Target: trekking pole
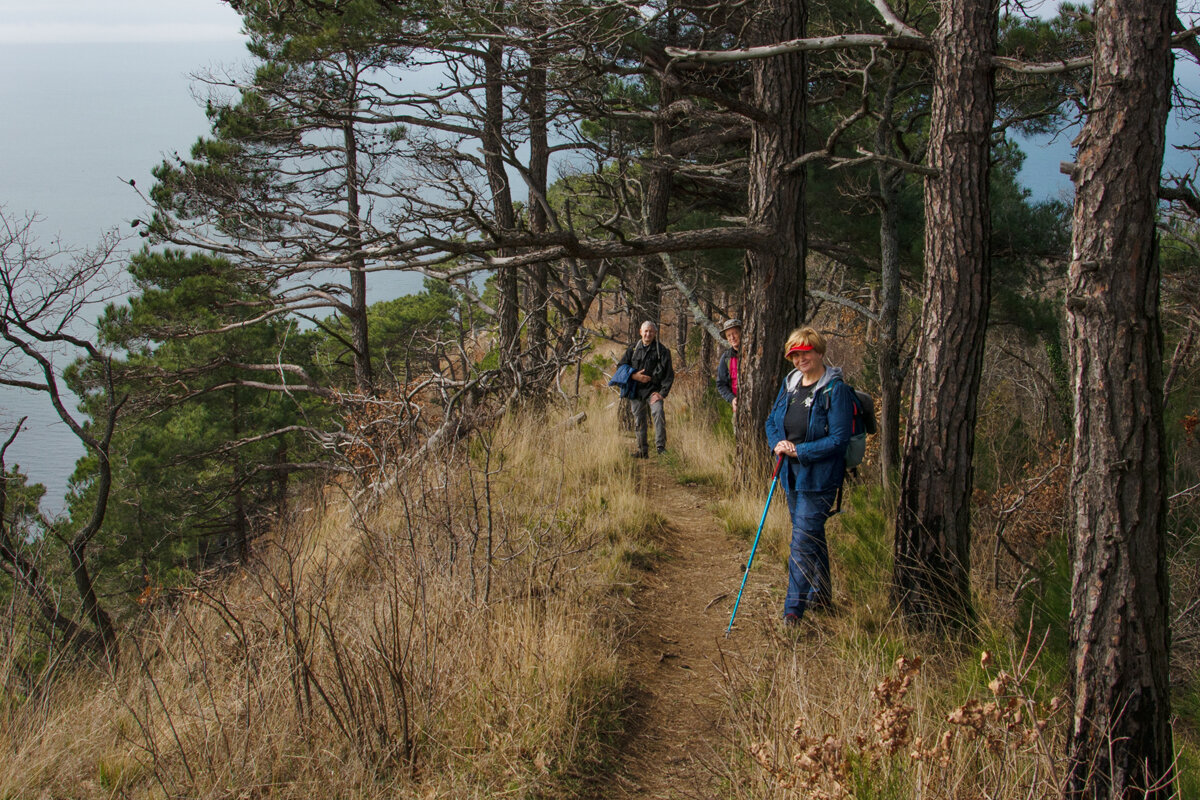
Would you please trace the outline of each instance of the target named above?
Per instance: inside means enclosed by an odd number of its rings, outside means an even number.
[[[751,553],[746,565],[740,587],[725,635],[728,636],[734,622],[744,587],[750,571],[754,557],[770,506],[774,491],[778,482],[778,477],[784,455],[779,454],[772,476],[772,481],[764,509],[752,547]]]

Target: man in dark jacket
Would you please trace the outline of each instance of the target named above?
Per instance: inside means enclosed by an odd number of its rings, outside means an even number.
[[[629,378],[637,384],[630,401],[638,442],[638,450],[632,455],[636,458],[646,458],[648,454],[648,415],[654,419],[656,449],[659,455],[665,452],[666,444],[665,419],[663,405],[673,383],[674,375],[670,351],[657,340],[658,328],[653,322],[645,321],[640,328],[640,340],[628,348],[618,365],[628,364],[633,371]]]
[[[739,350],[742,325],[741,320],[735,318],[726,321],[721,328],[722,333],[731,346],[722,353],[717,367],[716,388],[721,397],[732,405],[733,411],[736,416],[737,399]]]

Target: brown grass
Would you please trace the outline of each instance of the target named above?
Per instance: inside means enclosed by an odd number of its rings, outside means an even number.
[[[608,743],[622,726],[626,688],[610,604],[659,553],[664,521],[636,485],[630,438],[617,432],[611,393],[587,403],[588,422],[571,428],[566,410],[506,419],[496,429],[461,440],[442,458],[409,473],[364,517],[345,492],[331,488],[309,511],[257,544],[252,564],[155,608],[143,629],[124,638],[122,668],[111,677],[84,670],[59,679],[47,697],[0,697],[0,798],[566,797],[604,767]],[[858,493],[829,525],[838,616],[817,616],[799,632],[770,629],[773,646],[726,662],[728,747],[708,766],[725,776],[728,798],[934,798],[1049,797],[1056,793],[1063,721],[1051,687],[1039,686],[1036,640],[1028,646],[1002,620],[957,643],[909,634],[891,617],[886,501]],[[669,466],[682,483],[703,482],[719,489],[717,510],[732,533],[750,538],[758,522],[767,487],[739,494],[727,480],[733,442],[715,429],[698,384],[684,381],[669,398]],[[785,559],[788,533],[784,497],[776,496],[758,557],[779,566]],[[0,668],[13,670],[10,640]]]
[[[365,518],[342,492],[331,491],[310,513],[257,543],[254,561],[236,574],[195,588],[156,610],[141,632],[124,637],[122,668],[108,679],[86,671],[59,681],[45,703],[25,702],[0,720],[0,797],[393,797],[485,797],[558,793],[587,776],[603,756],[603,741],[617,730],[623,682],[603,604],[628,570],[629,555],[650,549],[662,521],[638,494],[609,409],[599,402],[586,410],[594,419],[581,429],[561,427],[558,417],[507,420],[494,431],[463,440],[443,459],[412,472]]]
[[[778,647],[755,654],[728,675],[727,696],[736,745],[721,768],[739,800],[768,797],[909,799],[914,798],[1056,797],[1060,783],[1055,754],[1062,751],[1065,715],[1038,667],[1038,641],[1025,642],[1013,636],[1008,621],[981,622],[978,630],[951,639],[910,633],[893,616],[887,592],[891,566],[887,556],[887,529],[876,492],[854,492],[844,503],[845,513],[831,519],[828,526],[838,615],[810,614],[800,630],[771,630]],[[982,597],[984,608],[997,605]]]
[[[1040,683],[1036,646],[1013,637],[1007,616],[956,642],[907,633],[892,614],[888,592],[890,569],[889,501],[877,490],[847,494],[844,512],[828,522],[838,616],[812,615],[801,632],[773,629],[768,633],[778,646],[728,663],[726,691],[732,746],[712,768],[725,775],[730,798],[894,798],[1055,797],[1059,787],[1054,754],[1061,751],[1064,718],[1054,692]],[[683,384],[677,416],[672,418],[672,449],[677,478],[686,484],[701,474],[722,491],[714,509],[731,534],[751,540],[761,517],[768,486],[739,491],[727,473],[733,457],[731,437],[719,433],[696,385]],[[786,564],[790,534],[785,495],[777,488],[755,563]],[[979,599],[982,608],[1011,611],[1011,602],[999,602],[985,591]],[[981,559],[976,585],[988,587],[993,560]],[[1004,659],[989,653],[981,664],[984,641],[1008,654]],[[866,487],[874,483],[870,463],[861,470]]]

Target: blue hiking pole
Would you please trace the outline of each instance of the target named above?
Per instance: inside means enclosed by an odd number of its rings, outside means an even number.
[[[771,484],[767,499],[754,541],[749,559],[746,565],[740,587],[725,635],[728,636],[734,622],[744,587],[750,571],[754,557],[770,506],[773,495],[778,482],[778,476],[782,464],[783,454],[778,456],[773,473]]]

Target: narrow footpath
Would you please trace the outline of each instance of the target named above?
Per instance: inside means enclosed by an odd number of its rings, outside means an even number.
[[[721,796],[723,752],[728,739],[723,720],[727,684],[745,679],[742,655],[755,652],[754,648],[774,646],[776,603],[769,591],[783,573],[766,558],[756,563],[745,589],[732,635],[724,637],[750,545],[727,534],[711,508],[717,496],[710,488],[679,485],[668,468],[652,459],[640,467],[641,488],[668,522],[661,544],[665,554],[645,576],[632,599],[630,638],[621,651],[635,690],[632,700],[630,731],[622,747],[616,776],[595,796],[609,798],[713,798]]]

